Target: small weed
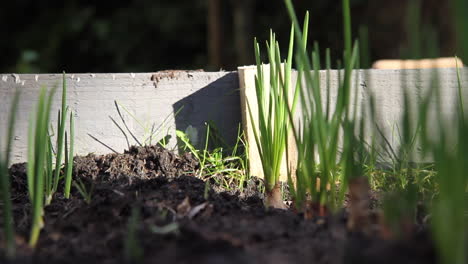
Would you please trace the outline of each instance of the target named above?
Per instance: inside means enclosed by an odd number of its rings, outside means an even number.
[[[210,138],[215,137],[220,142],[220,138],[213,128],[214,124],[206,123],[206,132],[204,148],[202,150],[198,150],[191,141],[188,133],[180,131],[176,131],[176,134],[183,144],[183,151],[189,151],[199,162],[200,168],[197,172],[193,172],[200,178],[206,180],[213,179],[218,185],[222,186],[226,189],[237,188],[242,191],[246,177],[247,165],[245,156],[241,152],[241,147],[246,145],[239,125],[237,140],[229,155],[226,156],[227,151],[222,147],[218,147],[214,149],[210,150],[209,146]]]
[[[92,200],[92,196],[94,191],[94,185],[92,182],[90,188],[87,188],[84,182],[80,179],[73,181],[74,188],[75,187],[84,199],[87,204],[90,204]]]
[[[134,140],[139,146],[150,145],[154,143],[154,139],[158,139],[157,143],[166,149],[170,136],[168,136],[169,126],[169,122],[178,115],[178,114],[184,107],[179,108],[174,114],[168,114],[157,128],[155,124],[156,123],[144,122],[139,119],[133,114],[123,105],[114,100],[115,108],[125,128]],[[143,131],[143,135],[139,140],[135,135],[128,127],[120,108],[122,108],[136,123]],[[122,127],[111,117],[109,117],[122,133],[126,139],[128,148],[130,148],[130,144],[126,133]],[[166,137],[161,135],[166,134]]]

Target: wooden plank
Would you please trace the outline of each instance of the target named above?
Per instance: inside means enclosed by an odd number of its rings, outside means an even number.
[[[377,69],[420,69],[443,68],[450,68],[463,67],[464,64],[460,58],[456,59],[452,57],[447,57],[443,58],[428,59],[412,60],[397,60],[393,59],[383,60],[379,60],[373,63],[372,68]]]
[[[78,155],[90,152],[105,153],[111,152],[90,137],[88,133],[103,141],[120,152],[127,148],[125,137],[111,121],[109,115],[121,124],[114,105],[115,99],[130,112],[122,111],[129,128],[134,132],[137,138],[142,138],[153,122],[157,126],[169,117],[167,129],[158,136],[168,134],[172,137],[168,147],[176,148],[175,129],[184,130],[190,125],[198,130],[199,143],[203,142],[205,130],[204,122],[212,119],[228,142],[234,142],[237,135],[237,128],[241,118],[248,138],[251,175],[263,176],[248,117],[245,98],[255,102],[254,83],[255,67],[241,67],[238,74],[234,72],[218,72],[210,73],[202,72],[168,71],[155,73],[85,74],[67,74],[68,90],[68,102],[76,118],[76,138]],[[361,114],[360,107],[369,105],[369,91],[373,93],[377,108],[376,122],[394,149],[398,146],[397,126],[402,113],[402,84],[406,83],[410,97],[414,99],[419,97],[428,90],[434,71],[430,69],[422,70],[371,70],[355,71],[353,78],[353,88],[357,96],[356,101],[352,100],[353,104],[358,110],[357,115]],[[27,130],[30,113],[35,109],[39,87],[43,85],[49,88],[55,85],[61,85],[61,74],[0,74],[0,135],[5,135],[11,98],[16,88],[22,91],[15,134],[13,162],[25,161],[27,148]],[[441,112],[446,118],[454,114],[458,89],[455,69],[438,69],[441,86]],[[338,85],[338,70],[330,71],[330,96],[332,103],[332,111]],[[52,122],[56,122],[56,113],[60,106],[60,93],[57,93],[53,102]],[[464,67],[461,71],[463,82],[463,93],[467,96],[468,88],[465,81],[468,77],[468,69]],[[322,70],[320,74],[322,81],[321,91],[325,91],[326,72]],[[0,148],[4,145],[4,137],[0,137]],[[437,131],[438,124],[432,123],[433,131]],[[450,119],[447,118],[445,127],[450,128]],[[431,115],[433,116],[439,111],[431,108]],[[173,116],[182,107],[180,114]],[[297,78],[294,72],[293,81]],[[131,143],[135,143],[129,135]],[[285,176],[283,168],[283,181]]]
[[[437,73],[440,81],[440,94],[441,108],[430,107],[429,117],[434,119],[439,111],[444,118],[442,126],[435,122],[429,123],[429,129],[434,137],[440,127],[450,130],[451,124],[457,107],[458,87],[456,69],[450,68],[443,69],[397,70],[355,70],[352,77],[352,87],[351,110],[356,112],[358,118],[370,119],[370,102],[371,94],[374,98],[376,107],[376,117],[373,123],[366,124],[366,138],[370,143],[371,137],[379,137],[380,133],[375,130],[377,126],[388,141],[392,149],[397,150],[400,142],[399,138],[400,120],[403,113],[403,92],[406,88],[411,101],[411,108],[414,114],[416,112],[418,99],[425,95],[431,87],[431,82]],[[241,94],[241,109],[243,125],[249,146],[249,166],[251,174],[262,177],[263,171],[253,133],[254,128],[251,124],[246,101],[250,102],[254,118],[257,112],[254,77],[256,73],[256,68],[252,66],[238,68]],[[330,89],[331,111],[334,111],[334,104],[337,98],[337,90],[339,86],[339,71],[333,69],[330,73]],[[325,109],[325,98],[327,71],[320,71],[322,98],[323,106]],[[460,68],[463,84],[463,95],[467,99],[468,89],[466,82],[468,76],[468,68]],[[289,153],[294,165],[297,157],[293,140],[289,139]],[[430,157],[421,158],[420,153],[416,153],[413,161],[431,161]],[[283,163],[280,180],[287,180],[285,164]],[[292,78],[293,83],[297,78],[297,72],[294,72]],[[301,111],[300,106],[296,111]],[[379,144],[385,144],[382,140]]]
[[[115,120],[125,129],[116,110],[114,101],[118,102],[127,125],[139,141],[144,141],[144,137],[150,132],[153,124],[157,127],[166,120],[166,125],[159,131],[152,143],[166,135],[171,136],[168,147],[175,148],[177,144],[175,129],[183,131],[190,125],[198,130],[199,142],[203,143],[205,132],[205,122],[212,120],[219,128],[223,137],[232,144],[237,137],[237,128],[240,122],[240,111],[237,73],[227,72],[165,71],[157,73],[141,73],[67,74],[68,94],[68,103],[73,111],[76,121],[76,153],[82,155],[90,152],[99,153],[107,153],[111,151],[90,137],[89,133],[119,152],[127,148],[126,138],[109,117]],[[13,162],[26,161],[28,121],[30,114],[34,112],[37,102],[39,88],[43,86],[50,88],[57,84],[61,88],[62,74],[0,74],[0,135],[5,135],[11,98],[16,88],[21,90],[21,94],[12,155]],[[61,89],[59,89],[54,98],[51,116],[51,122],[55,125],[61,97]],[[126,132],[131,144],[136,144],[128,132]],[[174,114],[182,108],[177,116]],[[0,145],[4,146],[2,137]]]

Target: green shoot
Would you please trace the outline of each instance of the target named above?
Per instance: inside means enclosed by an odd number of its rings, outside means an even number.
[[[54,193],[56,192],[60,176],[62,156],[65,138],[65,128],[66,116],[68,112],[66,105],[66,77],[64,72],[63,75],[62,102],[62,110],[58,112],[57,139],[55,166],[55,172],[53,164],[53,149],[51,136],[49,133],[49,128],[50,114],[53,97],[57,87],[52,88],[47,95],[45,87],[41,88],[35,119],[31,117],[29,126],[28,147],[28,157],[27,174],[29,198],[32,204],[32,224],[29,245],[35,247],[41,230],[43,225],[43,207],[51,202]],[[65,165],[67,173],[71,173],[72,165],[72,161]],[[70,141],[70,149],[72,152],[73,146],[73,135]],[[73,133],[73,120],[71,120],[71,133]]]
[[[396,175],[399,183],[393,193],[389,193],[390,198],[385,199],[383,204],[385,225],[388,225],[389,237],[396,237],[400,238],[404,235],[409,238],[414,231],[414,223],[416,219],[416,210],[418,199],[418,186],[416,186],[418,169],[409,162],[414,160],[414,153],[416,149],[416,143],[420,133],[420,127],[419,122],[413,125],[412,117],[413,111],[411,107],[410,98],[404,83],[403,86],[403,114],[401,118],[401,132],[397,127],[400,137],[400,144],[398,152],[398,160],[395,161],[393,174]]]
[[[67,135],[67,133],[65,133],[65,167],[66,165],[65,172],[65,183],[64,196],[68,199],[70,195],[71,184],[72,180],[73,163],[74,147],[74,123],[73,114],[74,113],[70,112],[70,147],[68,152]]]
[[[53,196],[57,190],[59,181],[61,177],[62,159],[63,151],[65,143],[65,128],[66,116],[68,113],[68,108],[66,105],[66,91],[67,93],[66,84],[66,76],[63,72],[62,83],[63,81],[62,90],[62,109],[58,111],[57,126],[57,130],[56,153],[54,151],[52,141],[52,135],[47,132],[47,148],[45,154],[45,158],[46,162],[43,175],[44,179],[45,206],[51,203]],[[65,164],[65,168],[69,167],[70,171],[73,165],[74,164]],[[69,188],[65,188],[65,192],[69,192]],[[74,149],[72,144],[69,149]],[[54,153],[55,155],[55,167],[54,164]],[[73,144],[73,139],[69,142]],[[66,157],[69,154],[65,154]],[[30,130],[32,129],[30,126]]]
[[[206,180],[205,183],[204,191],[204,195],[203,196],[205,200],[208,200],[209,196],[209,192],[211,188],[210,189],[210,184],[209,180]]]
[[[402,86],[403,94],[402,98],[403,102],[403,113],[401,119],[401,126],[396,126],[397,133],[399,137],[400,143],[399,148],[392,158],[392,171],[389,173],[395,178],[396,183],[394,188],[390,188],[390,184],[387,184],[387,192],[383,201],[383,210],[384,214],[383,218],[382,235],[386,238],[409,238],[414,232],[414,223],[416,219],[416,210],[418,199],[418,190],[417,181],[420,171],[409,162],[414,160],[414,154],[417,146],[416,145],[420,132],[419,121],[415,125],[412,119],[413,111],[411,107],[410,98],[406,88],[406,84],[402,81]],[[384,140],[388,144],[388,139]]]
[[[160,124],[156,128],[155,123],[144,122],[139,119],[126,107],[120,103],[114,100],[115,107],[121,121],[128,132],[132,137],[138,145],[151,145],[154,138],[161,138],[156,142],[165,148],[166,148],[170,136],[161,137],[161,133],[169,131],[170,121],[176,117],[180,112],[183,108],[183,106],[178,109],[174,114],[171,113],[166,116]],[[138,139],[133,132],[129,128],[120,109],[121,107],[131,118],[143,131],[143,135],[141,139]],[[110,118],[112,121],[122,133],[126,139],[128,147],[130,147],[128,137],[123,128],[111,117]]]
[[[32,224],[29,243],[30,247],[35,247],[41,230],[43,226],[43,214],[45,183],[45,168],[48,158],[50,161],[52,154],[50,148],[50,138],[48,134],[48,130],[52,100],[56,89],[56,87],[52,88],[48,95],[45,88],[43,86],[40,91],[35,120],[31,119],[29,132],[28,161],[27,171],[28,177],[28,189],[32,207]],[[33,124],[36,128],[32,128]]]
[[[452,13],[454,17],[455,27],[457,35],[457,52],[462,61],[467,62],[468,60],[468,18],[466,15],[466,10],[468,10],[468,2],[465,0],[452,0]]]
[[[128,222],[127,229],[127,234],[124,241],[124,252],[127,262],[132,263],[138,263],[142,261],[143,255],[143,248],[139,244],[137,236],[139,228],[140,220],[140,212],[138,208],[134,207],[132,210],[131,215]]]
[[[401,81],[403,108],[400,125],[395,126],[399,141],[399,147],[395,152],[391,147],[389,142],[381,132],[382,139],[390,150],[389,155],[392,162],[391,171],[380,174],[382,179],[375,177],[376,181],[381,181],[380,185],[386,185],[387,197],[383,202],[384,216],[384,229],[387,237],[400,238],[404,237],[409,238],[414,232],[414,225],[417,213],[417,204],[422,198],[424,202],[429,202],[434,198],[436,191],[434,177],[438,172],[433,171],[432,166],[412,162],[418,159],[415,155],[420,143],[423,150],[428,150],[431,145],[422,130],[424,126],[428,109],[429,99],[435,96],[437,101],[438,94],[437,90],[439,85],[437,72],[433,72],[431,83],[431,92],[419,103],[419,109],[414,109],[414,103],[408,91],[414,87],[408,87],[407,75],[402,74]],[[438,54],[435,45],[422,45],[430,41],[425,41],[431,36],[424,33],[421,23],[421,1],[417,0],[409,1],[407,16],[407,27],[409,34],[409,47],[404,57],[408,58],[419,59],[426,56]],[[422,82],[420,72],[416,72],[416,77]],[[432,153],[425,153],[428,157]],[[392,175],[388,178],[385,174]]]
[[[201,177],[203,172],[205,171],[205,165],[206,167],[205,160],[206,162],[207,144],[207,140],[206,141],[205,147],[201,155],[200,155],[198,150],[196,148],[191,142],[187,133],[177,130],[176,132],[176,136],[181,140],[184,145],[184,150],[189,150],[195,157],[199,162],[200,168],[200,169],[197,176]],[[209,136],[209,131],[207,128],[207,131],[206,140]]]
[[[456,67],[457,75],[458,94],[459,97],[458,98],[459,104],[458,102],[460,114],[462,119],[464,119],[465,118],[463,105],[464,106],[463,100],[462,89],[462,84],[460,71],[458,63],[458,58],[459,57],[455,56]]]
[[[298,152],[298,157],[296,167],[296,178],[294,182],[289,162],[290,159],[288,151],[286,151],[286,157],[288,165],[287,167],[288,171],[288,184],[297,209],[300,211],[304,210],[305,202],[304,200],[309,192],[308,188],[312,185],[312,180],[309,173],[311,168],[315,168],[316,164],[314,159],[315,151],[313,144],[309,144],[304,140],[311,139],[307,133],[309,131],[298,131],[294,124],[293,118],[294,116],[293,109],[288,109],[288,114],[295,140]],[[307,12],[304,19],[302,38],[301,41],[303,45],[302,48],[305,49],[307,41],[309,17],[309,13]],[[308,109],[305,100],[303,91],[301,90],[300,92],[301,103],[304,107],[308,113]],[[296,97],[301,88],[299,80],[296,87]],[[302,79],[302,72],[300,67],[298,73],[298,80]],[[308,123],[307,117],[304,118],[302,124]],[[285,100],[289,101],[288,95],[285,91]],[[306,160],[311,161],[311,163],[306,167]],[[286,138],[288,138],[289,134],[288,132]],[[292,39],[295,36],[291,35]],[[299,144],[304,143],[304,146]],[[327,106],[327,113],[328,111],[328,104]]]
[[[369,36],[368,27],[364,25],[359,26],[359,31],[360,51],[360,56],[361,60],[360,62],[361,66],[363,69],[367,69],[371,67],[371,60],[369,42]]]
[[[242,193],[244,187],[244,183],[247,179],[247,177],[249,169],[248,165],[249,155],[248,157],[249,150],[249,146],[247,142],[244,137],[244,133],[242,129],[241,124],[239,124],[236,142],[231,155],[233,157],[238,157],[239,167],[238,167],[242,173],[241,172],[238,187]],[[243,153],[240,153],[239,148],[239,147],[243,147]]]
[[[62,163],[62,159],[64,144],[65,130],[65,126],[67,115],[67,102],[66,98],[67,92],[66,75],[63,71],[62,86],[61,112],[59,110],[59,117],[57,121],[57,133],[58,131],[57,138],[56,153],[55,170],[53,180],[53,187],[49,194],[48,192],[47,204],[50,203],[53,194],[57,191],[59,180]]]
[[[79,179],[74,181],[73,180],[73,184],[75,188],[76,188],[83,198],[87,204],[90,204],[92,200],[92,197],[94,189],[94,184],[92,183],[88,191],[88,189],[85,184],[81,179]]]
[[[143,146],[142,144],[132,132],[129,128],[121,112],[118,104],[117,101],[114,101],[115,106],[118,114],[120,118],[121,119],[124,126],[130,134],[135,141],[139,146]],[[127,109],[126,111],[133,117]],[[123,132],[123,130],[118,126],[121,131]],[[116,122],[115,124],[117,124]],[[137,121],[138,123],[138,120]],[[124,134],[125,136],[125,133]]]
[[[45,189],[46,201],[46,205],[50,203],[51,202],[53,185],[53,155],[52,136],[48,134],[47,139],[46,159],[46,162],[44,170],[44,181]]]
[[[3,204],[3,219],[5,239],[6,245],[5,244],[6,254],[6,258],[13,258],[15,255],[16,248],[14,227],[13,223],[14,223],[12,208],[10,189],[10,176],[8,168],[10,161],[10,156],[12,145],[15,126],[15,121],[18,104],[20,95],[20,91],[16,90],[11,104],[10,115],[8,125],[8,130],[6,138],[7,139],[6,144],[5,155],[3,158],[0,152],[0,186],[1,200]]]

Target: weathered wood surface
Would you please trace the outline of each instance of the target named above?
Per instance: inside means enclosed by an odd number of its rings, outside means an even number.
[[[234,142],[237,135],[237,129],[242,117],[248,135],[251,175],[262,176],[262,171],[256,147],[248,120],[245,100],[246,96],[255,103],[254,84],[255,67],[241,67],[238,72],[201,72],[169,71],[156,73],[88,74],[67,74],[68,92],[68,103],[73,111],[76,119],[76,152],[82,155],[92,152],[97,153],[110,153],[109,149],[92,139],[89,134],[116,150],[120,152],[127,148],[127,143],[124,135],[112,121],[110,116],[124,129],[131,144],[137,144],[124,127],[118,115],[114,101],[122,105],[120,109],[129,128],[139,141],[143,141],[153,124],[157,127],[166,120],[166,124],[153,139],[153,143],[166,135],[170,135],[169,148],[176,148],[175,129],[184,130],[190,125],[198,129],[198,142],[203,143],[205,132],[205,122],[211,120],[217,125],[223,136],[228,142]],[[417,98],[426,93],[435,74],[431,68],[421,70],[362,70],[354,72],[353,83],[357,98],[351,100],[358,110],[358,117],[363,113],[368,117],[368,111],[361,112],[360,107],[369,105],[370,92],[374,95],[377,115],[376,122],[382,132],[388,139],[392,147],[396,149],[399,143],[398,128],[403,106],[403,83],[407,87],[409,96],[415,100],[411,107],[417,108]],[[42,85],[50,88],[56,85],[61,85],[62,74],[19,74],[0,74],[0,146],[4,144],[10,101],[16,88],[22,90],[14,141],[13,162],[25,161],[27,150],[27,131],[30,114],[35,111],[39,89]],[[438,69],[441,89],[441,110],[431,109],[432,114],[439,112],[446,116],[453,116],[458,89],[455,69]],[[338,85],[338,71],[330,71],[330,94],[332,111]],[[58,89],[54,101],[51,117],[54,126],[60,104],[60,89]],[[463,94],[467,93],[468,68],[460,69],[463,83]],[[326,71],[321,71],[322,91],[326,90]],[[451,130],[450,118],[447,118],[444,128]],[[433,132],[437,131],[438,124],[433,123]],[[369,130],[368,136],[375,135],[375,131]],[[174,114],[183,106],[179,114]]]
[[[112,152],[89,136],[90,134],[117,151],[121,152],[128,148],[125,136],[112,121],[111,117],[124,129],[131,144],[137,144],[125,128],[117,112],[114,102],[118,102],[122,114],[129,128],[141,143],[149,133],[153,125],[157,128],[164,123],[152,141],[153,143],[166,135],[171,136],[168,147],[173,148],[177,145],[175,129],[184,131],[190,124],[198,130],[199,143],[204,138],[205,122],[212,120],[219,128],[223,136],[231,143],[236,137],[240,120],[240,109],[237,74],[232,72],[204,72],[166,71],[155,73],[88,74],[66,74],[68,88],[68,104],[74,113],[76,133],[76,153],[82,155],[90,152],[99,153],[107,153]],[[62,74],[0,74],[0,145],[4,145],[10,103],[16,88],[22,92],[16,122],[12,162],[26,161],[28,121],[31,113],[35,112],[40,86],[50,88],[55,85],[59,86],[54,98],[51,116],[51,121],[55,128],[57,112],[60,107]],[[174,115],[180,109],[179,113]]]
[[[399,149],[401,126],[400,122],[403,112],[403,93],[405,88],[410,99],[412,112],[416,112],[418,105],[418,100],[428,92],[435,77],[438,76],[439,81],[441,109],[431,107],[429,112],[431,120],[435,120],[435,116],[439,111],[444,119],[444,123],[441,127],[449,131],[453,131],[451,123],[454,117],[458,96],[458,85],[456,68],[444,68],[442,69],[398,70],[359,70],[354,72],[352,79],[352,89],[351,108],[356,110],[357,119],[363,117],[369,121],[366,126],[366,138],[370,142],[371,137],[381,138],[376,125],[387,140],[390,146],[381,140],[379,144],[385,145],[389,151]],[[252,175],[263,176],[263,172],[256,144],[253,133],[253,129],[248,112],[246,100],[248,99],[255,119],[257,111],[254,80],[256,73],[256,67],[250,66],[239,68],[239,77],[242,101],[241,106],[243,125],[248,138],[250,163],[249,167]],[[338,85],[339,71],[333,70],[329,72],[330,80],[330,109],[334,112],[334,102],[336,102]],[[462,84],[462,93],[467,99],[468,91],[468,68],[460,69]],[[327,88],[327,71],[320,72],[323,109],[325,109],[325,92]],[[294,165],[297,155],[292,139],[289,139],[289,154]],[[376,119],[370,124],[370,102],[371,94],[374,99]],[[435,136],[439,127],[439,123],[431,122],[429,131]],[[285,162],[282,167],[281,180],[287,180]],[[416,152],[414,159],[421,162],[422,157]],[[293,73],[292,82],[296,81],[298,73]],[[424,162],[431,158],[425,157]],[[432,102],[436,101],[435,96]],[[301,111],[300,107],[296,111]]]
[[[398,60],[394,59],[384,60],[379,60],[373,63],[372,68],[377,69],[419,69],[442,68],[450,68],[463,67],[464,63],[460,58],[445,57],[441,58],[430,59],[410,60]]]

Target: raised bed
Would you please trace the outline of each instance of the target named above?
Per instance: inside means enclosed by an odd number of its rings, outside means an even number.
[[[406,240],[386,240],[380,237],[348,232],[346,226],[347,210],[340,210],[337,214],[309,219],[289,210],[265,210],[263,203],[263,184],[259,178],[253,177],[246,182],[242,191],[219,185],[213,180],[203,181],[195,176],[200,164],[192,155],[172,152],[155,145],[129,148],[124,135],[109,117],[121,122],[114,102],[118,101],[124,119],[136,138],[142,138],[146,132],[139,123],[158,124],[171,120],[162,134],[172,136],[168,148],[178,149],[174,130],[184,130],[190,125],[198,130],[198,141],[203,142],[205,121],[213,121],[228,142],[234,142],[242,115],[247,133],[251,130],[246,120],[244,99],[251,97],[253,72],[248,66],[236,72],[205,73],[201,72],[173,71],[138,74],[68,74],[68,101],[76,116],[76,148],[79,156],[75,157],[74,178],[82,180],[93,193],[89,204],[74,188],[71,199],[66,200],[59,191],[50,205],[45,210],[45,223],[36,250],[29,249],[26,244],[30,225],[29,201],[27,192],[25,163],[11,166],[12,182],[12,194],[19,257],[12,263],[121,263],[331,263],[436,263],[435,251],[423,218],[417,221],[418,230]],[[373,87],[382,131],[390,137],[401,115],[402,82],[406,83],[411,96],[416,97],[427,88],[432,70],[372,70],[356,72],[355,79],[359,105],[366,105],[368,87]],[[38,88],[42,85],[49,87],[60,82],[61,75],[24,75],[4,74],[0,84],[0,134],[4,135],[8,116],[9,100],[15,88],[19,87],[22,91],[13,151],[13,163],[26,161],[28,117],[36,102]],[[457,90],[456,73],[455,69],[440,69],[443,113],[451,113]],[[261,176],[253,142],[248,134],[250,148],[250,174]],[[332,71],[332,91],[336,91],[337,71]],[[122,154],[100,154],[112,152],[96,139]],[[58,96],[51,111],[56,112],[59,106]],[[378,201],[378,195],[373,195],[372,206]],[[462,75],[467,76],[468,70],[463,68]],[[137,142],[129,137],[132,146]]]

